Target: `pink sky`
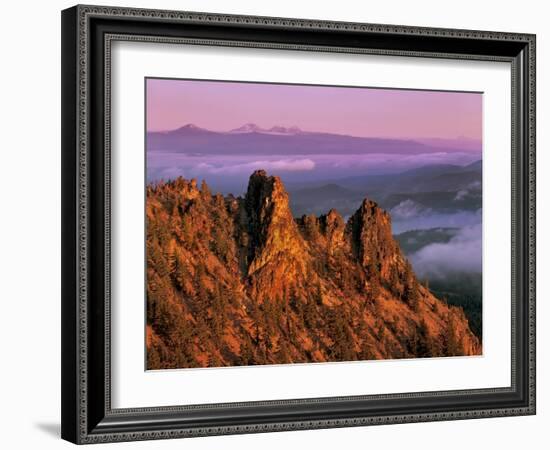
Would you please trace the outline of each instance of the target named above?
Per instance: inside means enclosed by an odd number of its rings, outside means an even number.
[[[147,131],[170,130],[191,123],[203,128],[219,131],[227,131],[247,123],[254,123],[262,127],[269,128],[275,125],[296,126],[307,131],[319,131],[357,136],[418,139],[423,138],[453,139],[460,137],[481,140],[482,132],[482,93],[472,93],[410,90],[287,85],[181,80],[147,79]]]

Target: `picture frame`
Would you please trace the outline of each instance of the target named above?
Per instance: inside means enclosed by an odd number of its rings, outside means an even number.
[[[356,426],[480,418],[535,414],[535,36],[530,34],[461,30],[310,20],[78,5],[62,11],[62,438],[78,444]],[[289,50],[409,57],[414,59],[431,58],[459,61],[496,61],[508,63],[511,68],[511,212],[511,362],[510,385],[475,389],[445,390],[350,396],[335,396],[241,402],[123,408],[112,408],[112,373],[111,334],[115,325],[111,320],[111,183],[115,174],[111,172],[111,45],[117,41],[151,42],[160,46],[185,42],[191,45]]]

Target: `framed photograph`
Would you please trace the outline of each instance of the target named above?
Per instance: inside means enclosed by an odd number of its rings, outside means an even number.
[[[535,35],[89,6],[76,6],[62,12],[62,437],[78,444],[535,414]]]

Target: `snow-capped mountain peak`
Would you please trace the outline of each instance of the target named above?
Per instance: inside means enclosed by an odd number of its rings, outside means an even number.
[[[229,132],[234,133],[248,133],[261,132],[266,131],[254,123],[246,123],[240,127],[232,130]]]
[[[295,126],[287,127],[277,125],[272,127],[268,129],[263,128],[253,123],[247,123],[238,128],[231,130],[230,133],[257,133],[266,134],[289,135],[293,135],[303,133],[299,128]]]
[[[267,131],[274,134],[290,134],[290,135],[303,133],[302,132],[302,130],[296,126],[287,127],[281,126],[274,126]]]

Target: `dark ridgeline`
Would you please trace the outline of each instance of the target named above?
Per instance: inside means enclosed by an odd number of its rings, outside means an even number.
[[[481,354],[481,343],[471,331],[463,311],[438,299],[420,283],[392,235],[390,215],[367,198],[346,223],[337,211],[331,210],[325,215],[294,218],[289,207],[289,197],[280,179],[259,170],[252,174],[245,197],[212,195],[206,183],[199,188],[194,180],[179,179],[147,187],[147,368],[152,369],[341,361]]]

